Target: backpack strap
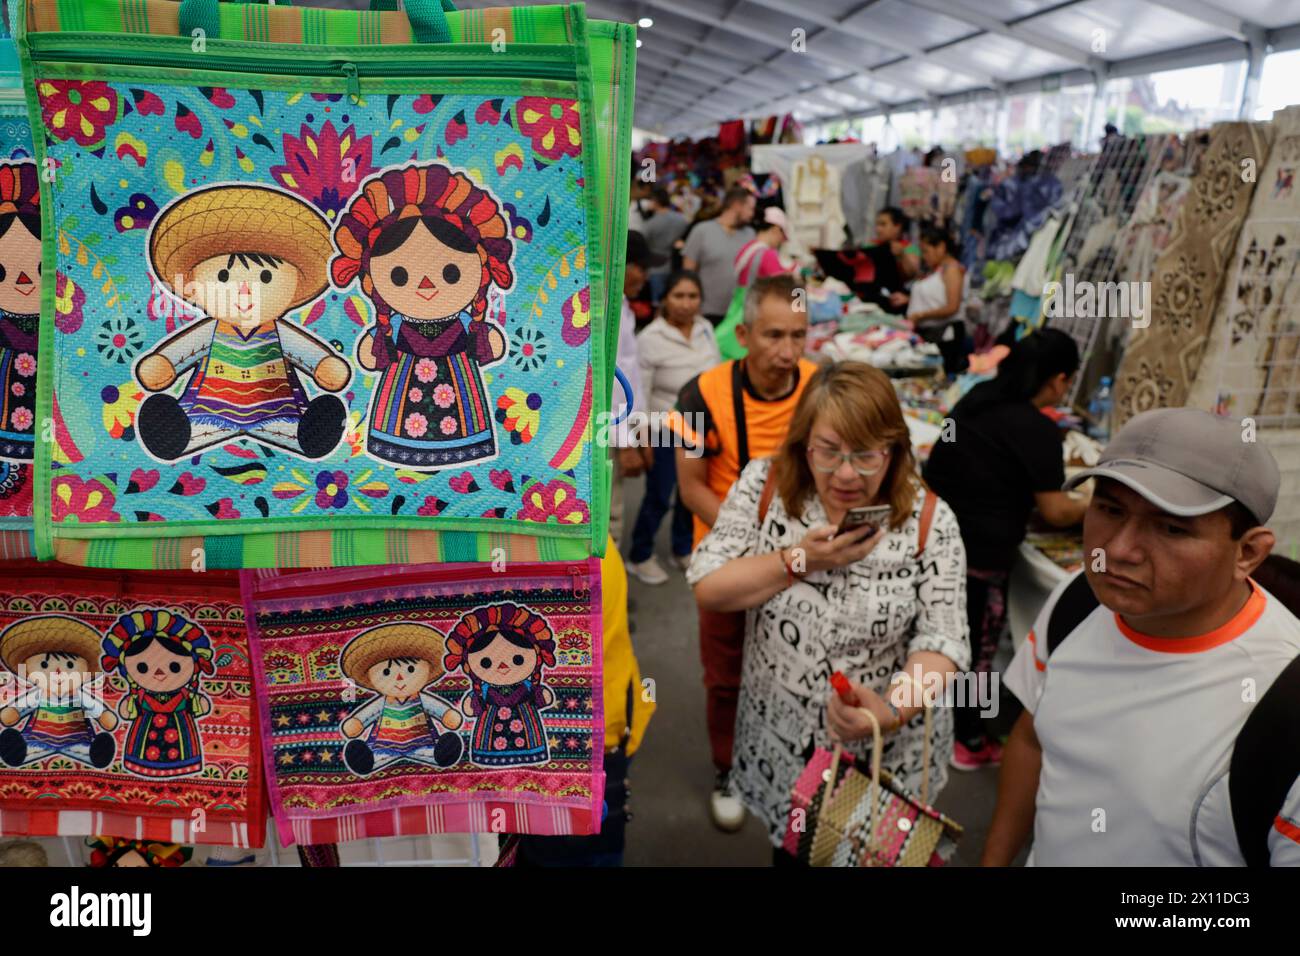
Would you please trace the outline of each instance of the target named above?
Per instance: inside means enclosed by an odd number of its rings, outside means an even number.
[[[733,360],[731,374],[731,397],[736,430],[738,463],[738,471],[742,472],[750,461],[744,400],[743,370],[741,360]]]
[[[768,473],[761,493],[758,510],[760,528],[765,520],[775,489],[775,468],[773,464],[769,464]]]
[[[1100,605],[1088,582],[1085,573],[1079,572],[1061,594],[1049,615],[1046,638],[1048,657],[1056,648],[1071,633]]]
[[[1240,850],[1248,866],[1269,866],[1268,838],[1286,797],[1300,775],[1300,657],[1296,657],[1279,675],[1253,708],[1235,741],[1229,768],[1229,795],[1234,828]]]
[[[919,516],[918,539],[918,544],[914,557],[919,559],[924,551],[928,540],[928,536],[937,502],[937,497],[928,489],[923,489],[922,493],[924,497]]]

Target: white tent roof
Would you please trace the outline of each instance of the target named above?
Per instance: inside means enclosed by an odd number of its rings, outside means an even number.
[[[1058,81],[1064,85],[1249,58],[1251,52],[1300,48],[1300,0],[796,0],[594,0],[586,5],[590,16],[634,22],[648,16],[654,27],[638,31],[637,126],[667,134],[701,130],[726,119],[792,112],[804,123],[914,109],[999,93],[1029,92]],[[494,0],[469,0],[459,6],[492,6]]]

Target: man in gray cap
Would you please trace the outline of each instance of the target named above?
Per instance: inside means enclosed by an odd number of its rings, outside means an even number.
[[[1282,728],[1300,723],[1300,620],[1251,578],[1275,545],[1267,526],[1277,501],[1281,476],[1272,455],[1245,424],[1192,409],[1154,410],[1134,417],[1104,450],[1099,463],[1066,482],[1067,489],[1093,477],[1097,484],[1084,521],[1084,568],[1054,590],[1006,673],[1005,682],[1025,707],[1005,747],[998,802],[983,855],[985,865],[1009,865],[1032,833],[1031,863],[1039,865],[1300,865],[1300,782]]]

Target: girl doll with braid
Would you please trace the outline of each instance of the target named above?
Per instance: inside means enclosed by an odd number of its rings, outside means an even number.
[[[333,284],[342,291],[356,281],[375,307],[376,324],[359,339],[356,358],[364,369],[381,373],[370,402],[367,450],[374,458],[403,467],[430,470],[482,461],[496,457],[492,407],[479,369],[503,359],[508,348],[503,330],[486,319],[489,288],[509,289],[514,281],[510,263],[513,247],[499,202],[485,189],[440,163],[390,168],[366,180],[341,216],[332,236],[339,253],[331,262]]]
[[[555,640],[546,620],[528,608],[511,603],[501,603],[476,609],[463,615],[447,638],[444,665],[448,673],[461,668],[470,679],[471,686],[460,705],[466,716],[476,720],[471,746],[471,761],[481,766],[505,766],[546,763],[549,759],[547,735],[540,712],[554,704],[554,693],[542,683],[543,666],[555,666]]]

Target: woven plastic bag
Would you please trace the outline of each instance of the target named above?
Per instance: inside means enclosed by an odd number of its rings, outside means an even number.
[[[0,834],[31,836],[77,835],[252,847],[263,844],[266,816],[249,650],[238,578],[234,572],[118,572],[35,562],[9,564],[0,580]]]
[[[493,573],[491,565],[433,565],[302,572],[244,571],[243,578],[262,719],[268,788],[281,842],[315,844],[374,837],[450,832],[476,832],[584,835],[599,832],[604,791],[600,565],[596,558],[576,563],[511,564],[508,573]]]
[[[102,567],[290,567],[487,559],[500,547],[514,560],[578,559],[604,552],[610,460],[597,443],[610,401],[625,240],[633,28],[588,23],[581,5],[448,12],[431,0],[407,0],[404,10],[360,12],[194,0],[27,0],[18,41],[29,83],[28,112],[39,124],[47,239],[43,267],[62,284],[43,290],[38,417],[57,426],[36,457],[36,547],[39,556]]]
[[[0,230],[0,264],[5,268],[0,283],[0,562],[31,556],[33,465],[36,430],[36,382],[41,276],[39,271],[41,230],[38,181],[16,49],[5,25],[0,23]]]

